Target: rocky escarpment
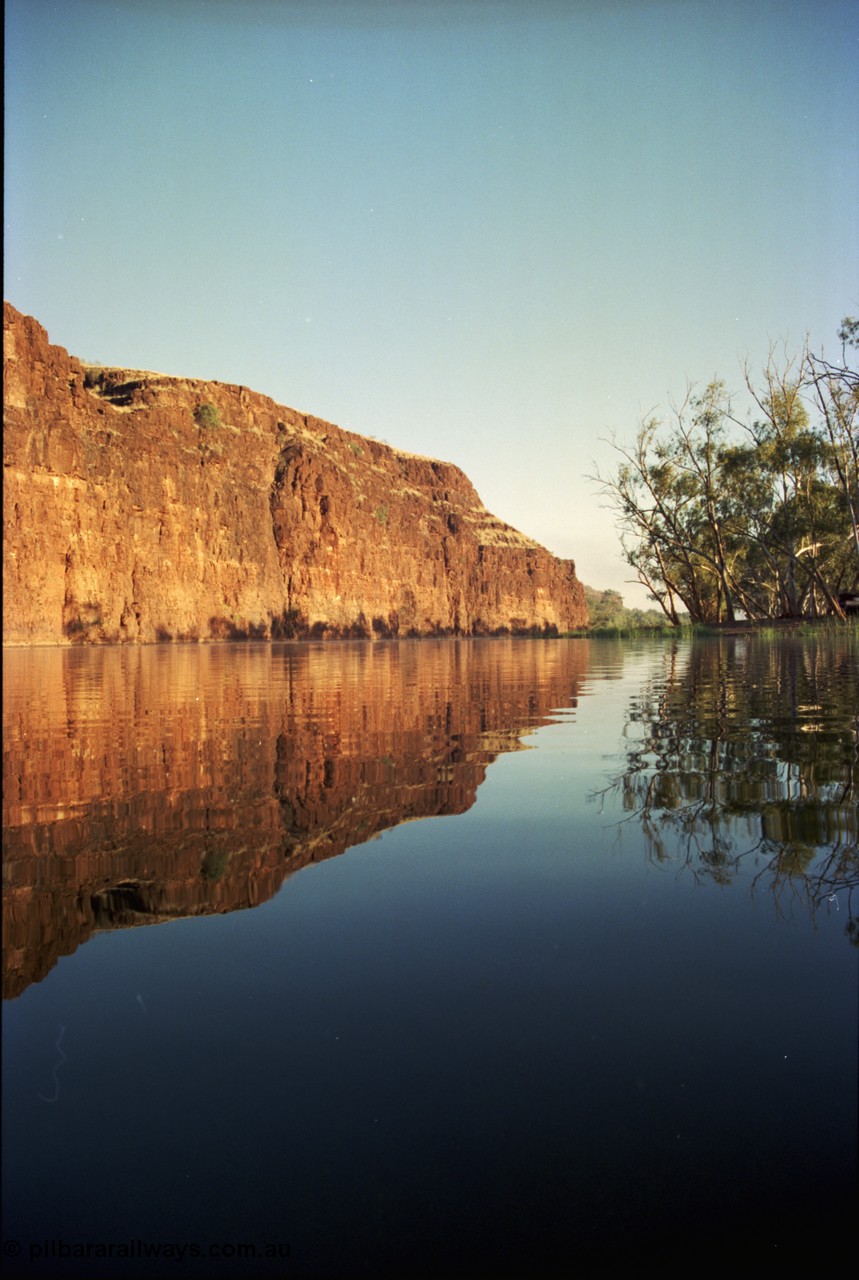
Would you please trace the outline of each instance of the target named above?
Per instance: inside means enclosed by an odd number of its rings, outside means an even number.
[[[564,631],[587,623],[584,594],[571,561],[563,561],[488,513],[465,475],[451,464],[410,455],[287,408],[248,388],[121,369],[93,369],[50,343],[43,327],[5,303],[4,316],[4,644],[398,635],[518,633],[535,629]]]

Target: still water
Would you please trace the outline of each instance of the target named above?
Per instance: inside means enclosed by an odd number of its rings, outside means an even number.
[[[551,1275],[594,1260],[737,1257],[835,1259],[852,1219],[856,1182],[859,636],[779,641],[742,637],[676,642],[494,640],[8,651],[4,656],[3,1205],[7,1275]]]

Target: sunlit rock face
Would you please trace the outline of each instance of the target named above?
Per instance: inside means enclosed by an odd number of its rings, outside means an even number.
[[[587,624],[587,606],[572,561],[563,561],[487,512],[465,474],[450,464],[410,455],[287,408],[247,388],[122,369],[92,369],[50,343],[44,328],[6,303],[4,307],[4,644],[27,644],[266,638],[561,632]]]
[[[574,705],[588,664],[588,643],[519,645],[515,668],[511,666],[511,641],[428,641],[421,644],[37,648],[10,653],[4,666],[3,869],[3,998],[17,995],[97,931],[231,911],[264,903],[298,869],[335,856],[404,821],[468,811],[489,766],[501,753],[522,749],[522,737],[559,707]]]

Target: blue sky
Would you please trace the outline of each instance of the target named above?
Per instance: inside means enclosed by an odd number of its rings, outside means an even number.
[[[85,359],[240,383],[346,427],[463,466],[489,509],[561,555],[573,557],[584,582],[622,590],[629,604],[644,603],[643,592],[629,587],[612,516],[585,475],[614,465],[605,437],[632,440],[641,415],[719,373],[739,393],[743,359],[760,368],[772,342],[831,344],[841,316],[859,310],[859,3],[848,0],[290,0],[6,0],[5,297],[46,326],[52,339]]]

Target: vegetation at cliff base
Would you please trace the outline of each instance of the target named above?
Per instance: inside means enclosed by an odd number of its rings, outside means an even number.
[[[615,636],[643,632],[657,632],[670,628],[663,613],[656,609],[625,608],[622,595],[612,589],[600,590],[583,584],[589,615],[589,632]]]
[[[672,626],[682,624],[684,611],[693,623],[714,624],[749,619],[844,617],[859,603],[859,375],[854,356],[859,344],[859,320],[847,317],[840,327],[841,359],[833,364],[805,346],[797,356],[772,352],[759,381],[745,367],[744,382],[752,404],[746,421],[736,416],[725,383],[715,380],[698,394],[692,388],[667,417],[650,416],[641,423],[633,444],[612,443],[621,460],[613,474],[594,477],[617,515],[626,559]]]

